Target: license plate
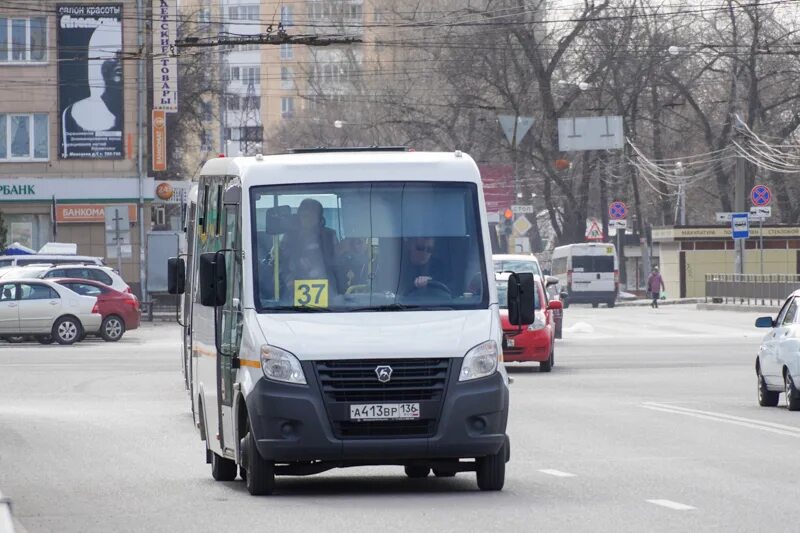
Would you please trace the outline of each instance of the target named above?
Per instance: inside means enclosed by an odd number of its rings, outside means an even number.
[[[350,406],[350,420],[401,420],[416,419],[420,418],[420,408],[419,403],[398,403],[394,404],[359,404]]]
[[[507,347],[511,347],[511,348],[515,347],[515,340],[512,338],[507,338],[507,339],[506,343]]]

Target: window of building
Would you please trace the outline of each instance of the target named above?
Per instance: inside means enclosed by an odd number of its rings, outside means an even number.
[[[208,122],[213,120],[213,110],[211,102],[202,101],[201,104],[202,116],[202,120]]]
[[[49,122],[47,114],[0,114],[0,160],[47,160],[49,156]]]
[[[261,142],[263,139],[263,126],[246,126],[242,128],[241,137],[241,141],[254,142]]]
[[[236,67],[231,67],[230,70],[230,80],[239,80],[240,78],[240,69],[237,65]]]
[[[293,23],[293,18],[292,7],[287,5],[280,5],[280,21],[284,27],[290,27]]]
[[[308,5],[308,16],[311,21],[319,21],[322,17],[322,6],[321,2],[310,2]]]
[[[293,59],[293,49],[291,44],[285,43],[280,45],[280,56],[281,60],[288,60]]]
[[[45,17],[15,18],[0,17],[0,62],[43,62],[47,60],[46,51],[47,30]]]
[[[241,67],[242,78],[241,80],[243,84],[248,85],[252,82],[255,86],[260,84],[260,67],[256,66],[252,67]]]
[[[252,109],[260,109],[260,105],[261,101],[260,96],[255,95],[253,96],[248,96],[244,97],[244,101],[243,106],[248,106]]]
[[[281,67],[281,89],[292,89],[294,86],[294,73],[292,67]]]
[[[291,118],[294,113],[294,97],[281,97],[281,114],[282,118]]]
[[[235,111],[240,109],[240,99],[238,95],[227,95],[226,100],[226,109]]]
[[[230,6],[228,12],[230,20],[251,20],[255,21],[259,20],[260,14],[260,10],[259,5],[255,4],[256,5],[248,5]]]
[[[201,151],[207,152],[212,151],[213,147],[213,135],[209,132],[203,131],[200,135]]]
[[[343,17],[346,19],[362,19],[362,5],[354,3],[345,3],[343,6]]]
[[[198,12],[198,23],[201,24],[209,24],[211,21],[211,16],[210,9],[200,9]]]

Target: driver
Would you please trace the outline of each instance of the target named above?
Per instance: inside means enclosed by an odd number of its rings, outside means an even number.
[[[403,257],[407,259],[406,264],[402,265],[398,287],[398,294],[407,294],[415,290],[427,288],[430,282],[433,281],[431,259],[435,249],[435,239],[431,237],[417,237],[406,239],[404,245],[404,250]]]

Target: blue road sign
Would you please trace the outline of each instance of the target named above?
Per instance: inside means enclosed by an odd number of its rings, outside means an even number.
[[[745,239],[749,237],[749,213],[732,213],[731,218],[732,238],[737,239]]]
[[[609,217],[613,220],[626,219],[626,206],[623,202],[619,201],[613,201],[609,206]]]
[[[756,185],[751,191],[751,200],[754,206],[766,206],[770,204],[771,200],[771,191],[767,186],[763,185]]]

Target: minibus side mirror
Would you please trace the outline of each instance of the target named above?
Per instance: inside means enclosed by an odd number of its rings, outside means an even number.
[[[205,306],[212,307],[216,307],[224,305],[226,298],[226,279],[225,256],[220,252],[210,252],[201,254],[199,264],[200,303]]]
[[[183,258],[176,257],[168,258],[168,293],[175,295],[184,294],[185,290],[185,262]]]
[[[533,323],[535,319],[535,294],[536,288],[533,275],[532,273],[512,273],[509,278],[507,296],[508,294],[508,315],[510,324],[518,326],[529,325]]]
[[[756,328],[772,328],[775,326],[775,322],[772,318],[768,316],[756,318],[755,325]]]

